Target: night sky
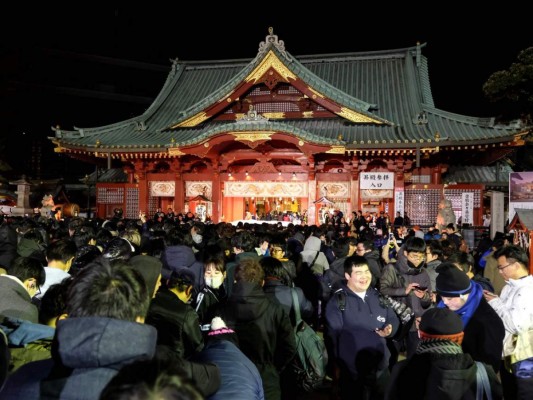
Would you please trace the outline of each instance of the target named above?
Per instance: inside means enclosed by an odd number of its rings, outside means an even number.
[[[492,73],[510,67],[521,50],[533,45],[529,14],[508,2],[502,3],[507,9],[486,9],[470,12],[448,2],[428,3],[424,6],[407,8],[375,2],[370,5],[351,4],[348,11],[346,3],[323,2],[320,9],[312,9],[310,3],[263,3],[259,6],[238,2],[213,9],[205,2],[193,10],[154,1],[139,6],[117,7],[111,5],[105,6],[64,5],[20,7],[5,12],[2,27],[2,88],[2,97],[8,106],[4,111],[4,136],[11,138],[6,144],[10,159],[16,166],[27,165],[26,157],[31,157],[29,150],[11,147],[15,141],[27,146],[36,138],[46,143],[46,136],[52,136],[51,126],[59,124],[64,128],[98,126],[122,120],[140,114],[149,104],[130,104],[106,101],[89,103],[81,96],[54,93],[48,100],[46,85],[84,88],[88,81],[99,79],[114,81],[115,76],[104,68],[83,67],[83,60],[59,65],[48,60],[50,50],[148,63],[163,67],[163,72],[151,75],[131,69],[115,78],[133,94],[146,98],[156,98],[170,67],[169,59],[177,57],[181,60],[251,58],[257,54],[259,42],[264,40],[270,25],[292,55],[317,54],[382,50],[414,46],[417,42],[428,43],[422,52],[429,59],[429,73],[435,104],[440,109],[465,115],[481,117],[497,115],[498,110],[483,97],[482,85]]]

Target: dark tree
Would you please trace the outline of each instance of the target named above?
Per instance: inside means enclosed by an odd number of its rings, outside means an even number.
[[[494,72],[483,86],[483,92],[491,102],[496,103],[502,107],[502,119],[508,121],[515,119],[521,119],[523,123],[531,124],[533,113],[533,46],[521,51],[517,57],[518,62],[514,63],[506,70]]]

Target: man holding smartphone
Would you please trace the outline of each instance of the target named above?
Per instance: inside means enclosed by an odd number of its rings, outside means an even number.
[[[500,248],[494,254],[498,264],[497,269],[507,283],[499,296],[484,290],[483,295],[490,305],[502,319],[505,329],[504,350],[506,342],[513,340],[513,335],[533,329],[533,276],[529,274],[529,260],[526,252],[518,246],[511,245]],[[512,372],[508,371],[503,362],[501,363],[500,372],[504,393],[504,398],[515,399],[533,399],[533,357],[515,363],[511,365]],[[504,353],[504,357],[509,355]]]

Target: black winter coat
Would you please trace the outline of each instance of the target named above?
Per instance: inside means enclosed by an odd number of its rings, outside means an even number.
[[[233,291],[225,305],[221,308],[219,313],[226,325],[234,330],[238,337],[240,350],[257,366],[262,378],[266,400],[281,399],[281,392],[279,374],[292,360],[296,353],[296,347],[294,333],[289,317],[281,305],[269,299],[258,284],[240,282],[234,284]]]
[[[401,400],[405,399],[414,400],[430,399],[435,400],[476,400],[476,375],[477,367],[470,355],[460,352],[456,354],[444,354],[429,352],[420,354],[418,351],[411,359],[400,361],[393,368],[385,399],[390,400]],[[490,365],[485,365],[491,387],[492,399],[503,399],[502,388],[496,374]]]
[[[188,304],[182,302],[175,294],[168,290],[160,289],[152,300],[146,320],[146,323],[155,327],[158,333],[157,342],[158,346],[167,346],[180,356],[186,359],[202,350],[204,342],[202,333],[200,329],[199,320],[198,316],[193,308]]]
[[[464,330],[464,338],[462,344],[463,351],[471,355],[474,360],[483,362],[492,366],[496,372],[500,366],[503,347],[503,342],[505,334],[505,330],[503,322],[499,316],[483,297]]]

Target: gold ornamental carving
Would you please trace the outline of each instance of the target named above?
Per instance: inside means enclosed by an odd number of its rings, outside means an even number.
[[[188,197],[194,197],[199,195],[203,195],[211,199],[212,197],[212,193],[213,183],[210,181],[185,181],[185,195]]]
[[[289,82],[289,79],[296,80],[296,75],[290,71],[280,59],[276,56],[272,50],[270,50],[260,64],[245,78],[245,82],[251,82],[254,84],[263,77],[263,76],[268,70],[268,69],[272,68],[287,82]]]
[[[306,111],[302,112],[303,119],[304,118],[313,118],[314,116],[314,111]]]
[[[178,148],[169,148],[168,150],[168,154],[171,156],[181,156],[187,154],[183,152]]]
[[[150,196],[157,197],[171,197],[175,196],[175,181],[150,181]]]
[[[334,154],[345,154],[346,150],[347,149],[343,146],[332,146],[333,147],[329,150],[325,152],[327,153]]]
[[[224,197],[248,197],[252,196],[259,197],[308,197],[308,186],[307,182],[279,182],[257,181],[253,182],[237,181],[232,182],[224,182]]]
[[[284,119],[285,117],[285,113],[283,112],[272,112],[268,113],[268,112],[266,113],[262,113],[262,114],[265,118],[272,119]]]
[[[350,195],[350,182],[318,182],[318,193],[324,193],[324,195],[331,199],[336,198],[348,198]]]
[[[247,141],[252,142],[266,140],[270,140],[272,135],[276,132],[275,131],[263,132],[256,132],[251,131],[247,132],[233,133],[232,134],[235,138],[236,141]]]
[[[208,119],[208,117],[204,111],[201,112],[193,116],[182,122],[170,127],[173,129],[181,127],[193,127],[203,122]]]
[[[347,119],[353,122],[364,123],[371,123],[382,124],[384,123],[376,119],[368,117],[349,109],[342,107],[340,112],[337,112],[338,115]]]

